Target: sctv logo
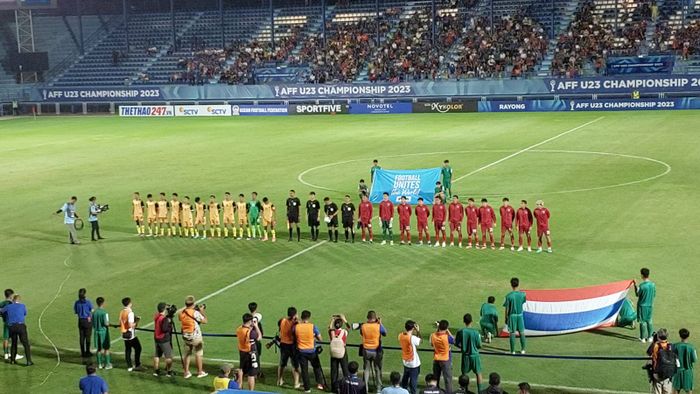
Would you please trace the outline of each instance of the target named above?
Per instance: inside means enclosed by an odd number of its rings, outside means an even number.
[[[179,112],[186,116],[189,115],[197,115],[198,113],[198,109],[190,108],[179,107]]]
[[[227,115],[227,109],[225,108],[218,108],[208,107],[207,110],[207,112],[213,115]]]

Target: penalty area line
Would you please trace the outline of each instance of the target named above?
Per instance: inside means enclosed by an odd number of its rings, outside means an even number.
[[[542,141],[522,149],[500,159],[491,163],[485,165],[470,172],[455,179],[452,183],[455,183],[463,179],[478,173],[484,170],[517,156],[530,150],[557,139],[575,131],[597,122],[604,119],[604,115],[593,120],[580,125],[565,131]]]
[[[289,261],[314,249],[328,242],[325,240],[308,247],[285,258],[263,268],[238,280],[197,300],[198,303],[203,302],[245,282],[260,275]],[[142,328],[147,328],[153,326],[153,322],[139,327]],[[112,344],[122,341],[121,337],[111,341]]]

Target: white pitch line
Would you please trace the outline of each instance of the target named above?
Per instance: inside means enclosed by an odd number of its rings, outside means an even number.
[[[453,183],[455,183],[463,179],[510,159],[530,150],[547,143],[573,132],[594,123],[604,119],[604,115],[591,121],[585,123],[576,127],[572,128],[554,136],[540,142],[527,147],[520,150],[500,159],[496,161],[483,166],[468,173],[454,180]]]
[[[66,277],[61,283],[54,297],[46,306],[39,315],[38,320],[38,326],[39,330],[42,335],[49,343],[53,348],[56,354],[57,363],[51,371],[47,375],[44,379],[38,386],[41,386],[45,384],[51,376],[61,364],[61,358],[60,353],[57,347],[53,341],[47,336],[43,329],[42,324],[42,319],[45,313],[56,300],[59,296],[62,290],[64,285],[71,276],[72,272],[69,272]],[[70,257],[69,255],[64,261],[65,266]]]
[[[266,272],[295,258],[328,242],[324,240],[306,248],[285,258],[263,268],[232,283],[197,300],[198,303],[203,302],[224,292]],[[147,328],[153,325],[153,321],[143,326],[139,328]],[[110,342],[113,344],[122,340],[120,337]]]

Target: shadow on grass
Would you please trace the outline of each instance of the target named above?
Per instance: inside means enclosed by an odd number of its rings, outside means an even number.
[[[603,336],[608,337],[615,338],[628,341],[639,341],[638,337],[608,330],[599,330],[597,329],[588,331],[586,332],[590,334]],[[632,331],[632,329],[629,330]]]

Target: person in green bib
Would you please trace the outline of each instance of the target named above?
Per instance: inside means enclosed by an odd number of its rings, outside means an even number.
[[[672,382],[674,393],[679,393],[682,391],[692,394],[693,388],[693,383],[694,363],[698,361],[697,351],[693,345],[688,342],[690,331],[684,328],[678,331],[682,341],[673,345],[674,352],[676,353],[679,366],[673,378]]]
[[[512,291],[506,295],[503,306],[505,307],[505,320],[508,327],[510,343],[510,350],[511,354],[515,354],[516,331],[519,334],[521,347],[521,354],[525,354],[525,348],[526,342],[523,313],[523,306],[526,302],[526,297],[525,293],[518,290],[519,286],[519,278],[512,278],[510,281]]]
[[[446,192],[448,197],[452,198],[451,182],[453,171],[450,165],[449,160],[444,160],[443,165],[441,170],[442,178],[442,183],[443,187]]]
[[[109,331],[109,317],[107,312],[104,308],[105,301],[103,297],[97,297],[96,302],[97,307],[92,314],[92,318],[94,345],[97,350],[96,356],[99,369],[112,369],[110,349],[111,345]]]
[[[252,238],[255,239],[257,238],[258,234],[262,235],[262,231],[260,225],[260,213],[262,210],[262,205],[258,199],[257,201],[257,192],[251,192],[251,201],[247,204],[249,204],[248,211],[249,221],[249,225],[252,230]]]
[[[486,343],[491,343],[493,337],[497,336],[498,322],[498,312],[495,306],[495,296],[489,296],[486,303],[481,306],[480,315],[480,321],[481,333],[484,338]]]
[[[650,271],[647,267],[640,270],[642,282],[639,284],[634,280],[635,292],[638,298],[637,307],[637,321],[639,322],[640,334],[640,342],[653,342],[653,333],[654,333],[652,320],[653,308],[653,304],[656,294],[656,285],[649,279]]]
[[[455,340],[455,346],[459,348],[462,356],[461,363],[461,374],[465,375],[472,371],[476,375],[477,383],[477,391],[481,391],[482,385],[481,365],[479,351],[482,345],[480,333],[476,329],[472,328],[472,315],[468,313],[463,316],[463,321],[465,325],[457,334]]]

